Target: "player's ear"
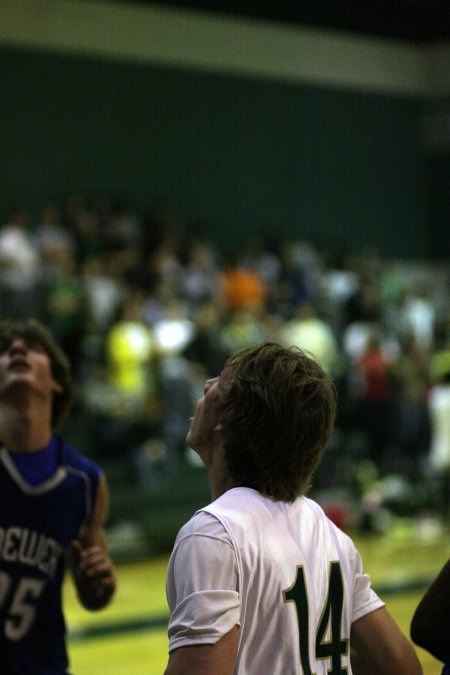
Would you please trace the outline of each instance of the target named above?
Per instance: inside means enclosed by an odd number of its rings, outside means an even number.
[[[54,394],[56,394],[60,395],[63,393],[63,389],[62,385],[53,378],[52,383],[52,390]]]

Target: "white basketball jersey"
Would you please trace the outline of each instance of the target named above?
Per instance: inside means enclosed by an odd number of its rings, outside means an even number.
[[[237,624],[241,628],[235,675],[336,675],[351,674],[349,641],[352,622],[384,605],[370,586],[370,578],[362,573],[361,559],[352,541],[327,518],[320,506],[309,498],[301,497],[291,504],[274,501],[249,488],[233,488],[195,515],[180,531],[169,564],[167,580],[167,593],[171,616],[169,626],[170,650],[187,645],[213,643]]]

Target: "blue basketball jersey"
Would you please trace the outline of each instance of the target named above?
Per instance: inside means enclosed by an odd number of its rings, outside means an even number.
[[[44,482],[33,484],[26,480],[5,448],[0,448],[0,673],[19,675],[60,675],[66,672],[68,665],[65,641],[65,625],[61,603],[61,590],[65,565],[65,553],[71,541],[79,537],[82,527],[90,518],[95,503],[100,473],[100,467],[55,436],[51,443],[57,443],[58,460],[56,470]]]

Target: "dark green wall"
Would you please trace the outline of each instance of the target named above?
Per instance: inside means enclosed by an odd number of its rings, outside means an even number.
[[[441,153],[432,155],[429,163],[430,171],[429,175],[430,179],[430,188],[429,192],[430,198],[431,227],[430,230],[432,239],[434,244],[433,249],[440,253],[440,258],[450,258],[450,153],[447,148],[447,152],[442,151]]]
[[[326,247],[345,242],[356,247],[375,246],[386,256],[425,257],[439,252],[431,235],[426,157],[420,143],[421,101],[412,97],[367,94],[151,66],[4,49],[0,49],[0,76],[2,84],[2,103],[0,107],[1,157],[0,218],[3,223],[13,208],[26,205],[35,211],[46,202],[72,192],[87,193],[101,190],[126,194],[138,209],[144,209],[156,198],[166,198],[184,223],[200,217],[210,222],[216,239],[221,245],[273,227],[285,237],[307,238]]]

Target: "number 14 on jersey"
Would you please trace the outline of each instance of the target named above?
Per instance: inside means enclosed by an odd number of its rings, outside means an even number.
[[[330,564],[327,596],[318,626],[315,638],[315,655],[317,659],[329,659],[331,667],[328,671],[329,675],[347,675],[347,667],[342,666],[341,657],[348,654],[349,639],[341,639],[342,615],[344,591],[340,563],[336,561]],[[291,587],[283,591],[284,602],[294,602],[298,620],[300,657],[303,675],[314,675],[309,661],[309,613],[307,589],[303,566],[299,565],[297,569],[296,577]],[[329,639],[326,637],[329,630]]]

